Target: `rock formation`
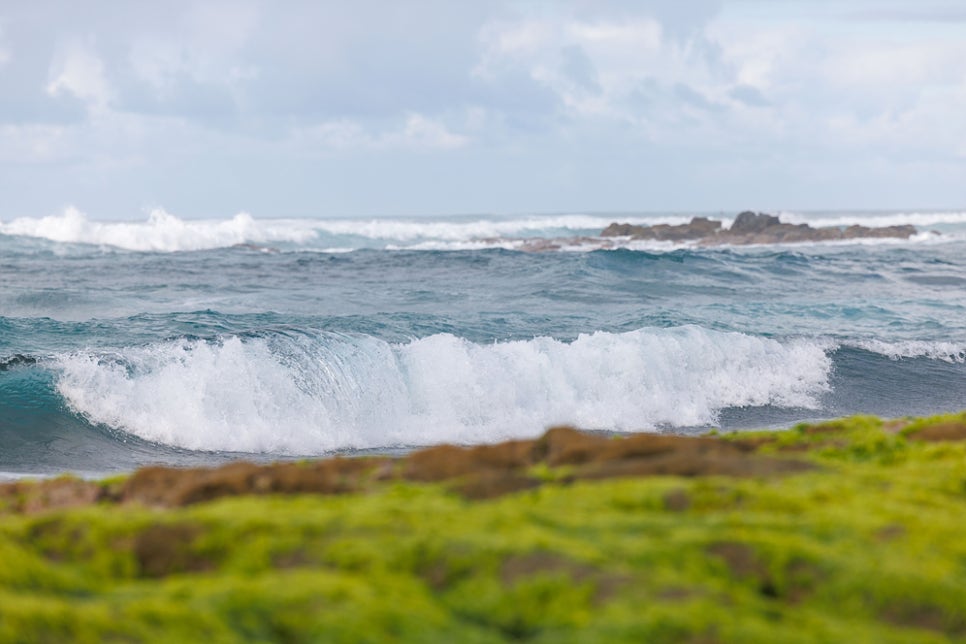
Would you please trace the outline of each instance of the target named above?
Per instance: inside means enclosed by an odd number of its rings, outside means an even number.
[[[730,228],[724,229],[721,222],[703,217],[694,217],[689,223],[678,225],[659,224],[652,226],[612,223],[602,231],[601,237],[629,237],[633,239],[665,241],[695,241],[702,245],[713,245],[730,244],[735,245],[816,242],[865,238],[890,238],[907,239],[916,233],[915,227],[910,225],[871,227],[853,225],[846,228],[834,227],[824,227],[814,228],[807,224],[797,224],[782,223],[777,216],[746,211],[737,216]]]

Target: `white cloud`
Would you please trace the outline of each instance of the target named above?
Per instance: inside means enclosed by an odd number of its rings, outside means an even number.
[[[114,96],[114,91],[105,75],[105,66],[102,60],[86,45],[76,41],[69,44],[58,53],[50,67],[49,74],[49,81],[46,87],[47,93],[52,96],[58,96],[64,93],[72,94],[86,103],[90,109],[104,110]]]
[[[2,24],[0,24],[0,67],[1,67],[8,63],[11,59],[11,55],[9,51],[5,47],[3,43],[3,37],[4,33],[3,31]]]
[[[416,148],[437,149],[452,149],[462,147],[469,142],[468,137],[452,132],[442,123],[419,114],[410,114],[400,135],[391,135],[390,140],[397,140],[403,145]]]
[[[62,126],[29,124],[27,125],[0,125],[0,163],[21,164],[39,164],[62,161],[64,157],[64,140],[69,134],[68,129]]]
[[[259,77],[258,66],[246,61],[245,50],[258,23],[259,11],[252,3],[208,3],[201,5],[192,5],[178,18],[173,28],[159,32],[149,31],[138,36],[130,46],[128,61],[137,78],[149,85],[159,98],[168,99],[183,89],[182,85],[199,86],[232,87]]]
[[[294,139],[309,142],[310,146],[318,146],[325,150],[386,150],[390,149],[419,150],[453,150],[469,144],[471,140],[468,136],[453,132],[442,122],[417,113],[408,114],[403,123],[395,127],[382,130],[370,130],[358,121],[350,119],[341,119],[325,122],[306,128],[300,128],[294,134]],[[478,114],[468,115],[468,122],[472,123],[474,118],[479,118]]]
[[[951,75],[962,74],[963,62],[966,58],[966,40],[945,43],[925,42],[904,43],[885,40],[859,43],[849,43],[839,48],[824,62],[823,72],[830,81],[839,85],[878,88],[889,90],[898,86],[921,86],[927,84],[949,82]]]
[[[562,176],[591,207],[608,177],[638,177],[626,168],[652,168],[657,184],[677,165],[687,176],[703,167],[712,179],[731,168],[737,176],[772,172],[778,161],[816,178],[832,173],[828,159],[857,159],[852,175],[862,176],[862,159],[881,159],[880,177],[893,159],[926,159],[935,166],[956,161],[936,177],[961,174],[966,125],[966,45],[960,23],[863,18],[883,8],[872,0],[854,0],[847,9],[831,2],[735,0],[639,0],[453,3],[448,1],[323,3],[293,0],[284,11],[263,0],[172,1],[162,6],[95,2],[80,8],[3,9],[0,36],[0,159],[75,168],[79,186],[132,178],[137,186],[202,184],[216,176],[229,187],[235,173],[312,177],[318,166],[334,168],[346,182],[371,180],[371,168],[438,163],[455,174],[499,173],[519,162],[503,195],[560,194]],[[546,184],[526,175],[522,168],[538,168]],[[255,181],[237,187],[238,193],[257,190]],[[145,195],[166,202],[164,193]]]

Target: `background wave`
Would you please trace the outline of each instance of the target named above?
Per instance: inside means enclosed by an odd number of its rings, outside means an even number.
[[[583,214],[423,218],[319,219],[256,219],[245,212],[223,220],[183,220],[161,209],[152,211],[145,222],[102,222],[92,220],[72,206],[62,214],[39,218],[20,218],[0,224],[0,234],[43,240],[60,244],[81,244],[143,252],[197,251],[245,245],[285,250],[345,251],[363,248],[435,250],[476,250],[484,248],[533,249],[526,243],[536,239],[562,240],[579,238],[561,246],[563,250],[590,250],[601,247],[605,243],[580,238],[594,237],[610,223],[616,221],[638,224],[680,224],[691,220],[692,214]],[[858,223],[871,226],[907,224],[938,227],[944,235],[958,238],[966,233],[966,212],[935,212],[931,213],[880,213],[840,214],[782,213],[782,220],[819,226],[845,226]],[[611,239],[606,244],[648,250],[668,250],[682,245],[652,241],[616,242]],[[911,241],[936,241],[937,237],[924,230]],[[733,217],[711,214],[729,226]],[[897,243],[893,240],[865,240],[864,243]]]

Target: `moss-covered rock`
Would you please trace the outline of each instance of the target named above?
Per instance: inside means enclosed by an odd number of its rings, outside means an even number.
[[[153,470],[102,483],[61,480],[0,486],[0,642],[202,641],[421,641],[691,641],[695,642],[966,641],[966,425],[966,413],[889,422],[862,416],[774,432],[741,433],[714,438],[647,436],[611,438],[556,428],[539,440],[473,448],[434,448],[399,459],[350,459],[270,466],[239,464],[213,470]]]

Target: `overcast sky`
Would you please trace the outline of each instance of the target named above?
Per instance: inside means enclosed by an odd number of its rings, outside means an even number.
[[[141,219],[157,205],[181,217],[225,217],[245,210],[258,217],[617,211],[730,211],[739,209],[966,208],[966,3],[961,0],[676,0],[520,2],[394,1],[57,2],[0,0],[0,219],[55,214],[73,204],[94,219]]]

